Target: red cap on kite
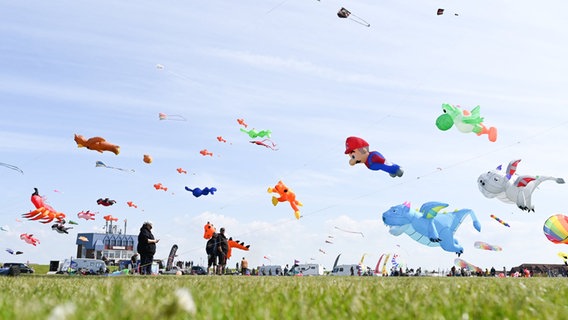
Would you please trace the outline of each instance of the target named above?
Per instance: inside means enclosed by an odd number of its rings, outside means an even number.
[[[365,147],[369,147],[369,145],[366,141],[361,138],[351,136],[346,139],[345,145],[346,147],[345,154],[349,154],[355,150],[361,148]]]

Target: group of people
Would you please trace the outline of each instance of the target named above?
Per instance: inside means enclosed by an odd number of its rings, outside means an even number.
[[[225,271],[227,259],[227,255],[229,248],[228,240],[225,234],[225,228],[221,227],[219,233],[214,233],[212,237],[207,241],[206,248],[206,252],[208,257],[208,261],[207,274],[211,274],[210,270],[213,266],[212,274],[222,275]]]
[[[220,275],[225,273],[227,258],[229,247],[228,239],[225,234],[225,228],[220,228],[220,233],[214,233],[211,239],[207,241],[206,249],[208,260],[207,274],[211,274],[211,273]],[[137,251],[140,258],[139,267],[139,273],[142,275],[152,275],[152,265],[156,249],[156,245],[160,239],[156,239],[152,233],[153,222],[147,221],[143,223],[138,236],[138,240]],[[241,268],[244,275],[248,270],[248,263],[244,257],[241,263]],[[132,264],[136,263],[134,255],[132,259]],[[214,270],[210,270],[212,266]]]

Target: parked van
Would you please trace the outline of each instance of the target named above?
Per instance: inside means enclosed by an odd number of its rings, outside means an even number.
[[[70,269],[77,271],[84,270],[90,273],[97,274],[101,274],[106,272],[107,268],[105,263],[103,260],[95,259],[80,258],[76,259],[67,259],[62,263],[60,264],[58,273],[62,274],[66,272]]]
[[[281,275],[279,276],[283,275],[283,269],[281,265],[270,265],[266,266],[260,266],[258,275],[261,276],[267,276],[271,275],[272,276]]]
[[[292,275],[297,275],[301,273],[304,276],[319,276],[324,274],[323,266],[319,264],[296,264],[290,269],[289,274]]]
[[[335,276],[352,276],[350,275],[358,276],[360,272],[358,272],[361,267],[357,264],[349,264],[345,265],[338,265],[331,271],[330,275]],[[362,273],[362,268],[361,271]]]

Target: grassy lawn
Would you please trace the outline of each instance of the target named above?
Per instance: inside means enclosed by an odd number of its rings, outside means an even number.
[[[568,283],[566,278],[502,278],[392,277],[388,278],[370,277],[257,277],[243,276],[131,276],[108,277],[98,276],[70,276],[22,275],[18,277],[0,277],[0,285],[3,289],[0,305],[0,319],[308,319],[312,320],[319,319],[563,319],[568,313]]]

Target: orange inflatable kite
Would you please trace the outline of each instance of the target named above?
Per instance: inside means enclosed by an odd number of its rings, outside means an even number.
[[[49,205],[45,203],[43,197],[39,195],[37,188],[34,188],[34,192],[31,197],[31,202],[35,205],[36,209],[28,213],[21,215],[30,220],[39,221],[45,224],[52,222],[55,219],[61,223],[66,216],[64,213],[58,212]]]
[[[213,153],[208,151],[207,149],[204,149],[200,151],[200,154],[204,156],[213,156]]]
[[[133,201],[128,201],[127,204],[129,207],[139,208],[138,207],[135,203],[131,202]]]
[[[238,119],[237,120],[237,121],[240,125],[245,127],[246,128],[249,126],[246,124],[244,119],[240,118]]]
[[[118,155],[120,151],[120,147],[114,144],[107,142],[104,138],[100,137],[94,137],[86,139],[81,135],[75,134],[74,139],[77,144],[78,148],[85,147],[90,150],[94,150],[99,152],[108,151]]]
[[[112,215],[107,215],[102,218],[106,221],[116,221],[114,222],[118,221],[118,218],[117,217],[113,217]]]
[[[154,183],[154,188],[157,190],[162,190],[166,191],[169,189],[161,184],[163,183],[156,183],[155,185]]]
[[[238,241],[233,240],[232,237],[228,239],[228,246],[227,259],[231,258],[232,252],[232,248],[241,249],[239,250],[249,251],[249,249],[250,245],[244,245],[244,242]],[[211,239],[216,232],[216,230],[214,226],[210,222],[206,222],[208,223],[204,226],[204,239],[211,240]],[[209,245],[209,240],[208,243]]]
[[[296,201],[296,196],[294,192],[290,189],[281,181],[279,181],[274,188],[268,188],[268,193],[276,193],[280,196],[278,198],[274,196],[272,198],[272,202],[275,207],[279,202],[283,202],[288,201],[294,211],[296,219],[300,219],[300,214],[298,206],[302,206],[303,204],[297,200]]]

